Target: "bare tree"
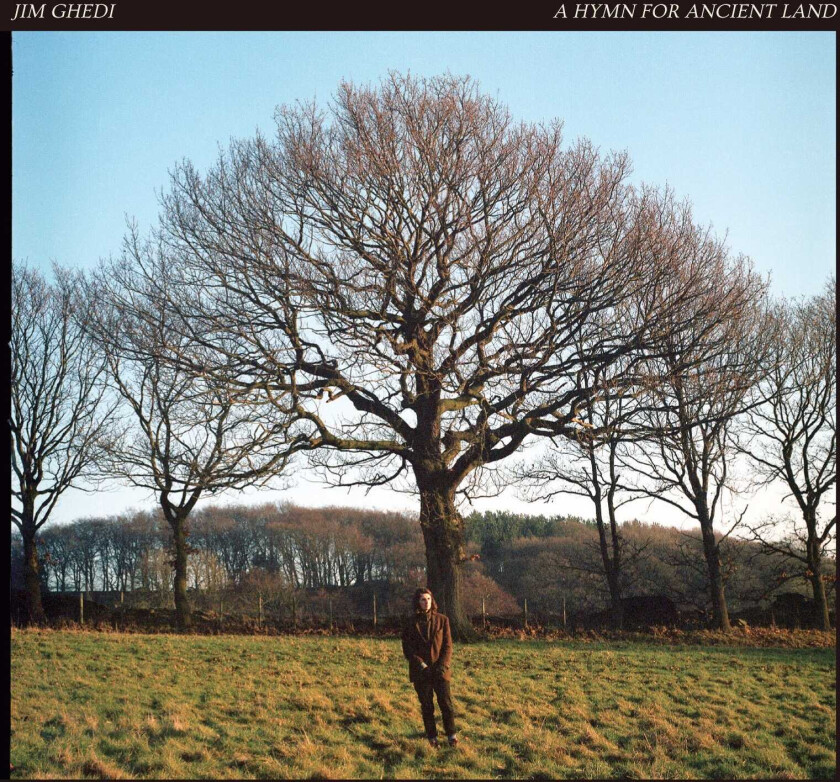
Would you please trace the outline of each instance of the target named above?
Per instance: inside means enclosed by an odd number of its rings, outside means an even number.
[[[696,320],[700,333],[672,331],[669,337],[670,348],[657,362],[661,367],[651,373],[654,381],[643,409],[648,428],[648,440],[622,458],[642,478],[637,485],[650,496],[675,507],[699,523],[715,626],[725,631],[730,628],[721,563],[720,543],[734,530],[743,513],[722,537],[715,534],[715,522],[720,518],[725,492],[733,487],[731,468],[735,452],[732,437],[733,420],[749,407],[749,392],[758,381],[765,343],[763,298],[766,285],[745,266],[741,275],[726,278],[714,275],[708,279],[708,298],[715,303],[714,316]],[[702,296],[689,306],[707,307]],[[696,273],[688,267],[683,273]]]
[[[27,608],[30,621],[38,623],[45,619],[41,598],[38,555],[36,545],[38,532],[48,520],[62,494],[71,487],[85,488],[83,481],[93,479],[103,445],[116,435],[111,425],[114,408],[106,399],[103,360],[87,337],[84,322],[77,318],[73,275],[54,266],[55,283],[50,285],[41,273],[15,262],[12,267],[11,388],[10,428],[12,477],[11,518],[22,535]]]
[[[760,483],[767,486],[781,479],[798,506],[800,517],[783,541],[770,537],[777,524],[773,518],[752,527],[753,534],[769,549],[801,563],[805,576],[811,585],[819,621],[824,629],[830,628],[822,560],[835,538],[836,512],[826,511],[826,506],[836,507],[833,490],[836,484],[836,299],[835,282],[833,278],[826,285],[823,293],[803,302],[779,304],[775,310],[770,331],[772,348],[768,355],[763,379],[757,390],[759,404],[750,410],[744,425],[748,436],[743,445],[757,471]]]
[[[598,535],[598,547],[602,568],[609,590],[613,627],[620,629],[623,624],[622,596],[628,585],[628,573],[624,565],[638,558],[646,548],[642,541],[627,541],[621,533],[616,512],[624,505],[639,497],[639,491],[627,486],[621,475],[620,453],[632,438],[633,416],[638,401],[633,397],[613,392],[623,386],[620,362],[614,369],[614,377],[611,381],[601,377],[598,369],[594,374],[585,369],[581,372],[579,382],[584,387],[593,386],[600,389],[600,393],[586,399],[580,410],[581,427],[576,438],[561,438],[554,447],[536,462],[525,463],[513,472],[529,498],[544,500],[563,494],[586,497],[593,504]],[[578,561],[575,565],[566,562],[564,567],[588,567]]]
[[[189,516],[199,499],[229,489],[262,485],[281,472],[296,448],[287,441],[287,421],[273,405],[260,405],[253,395],[184,372],[165,360],[168,351],[184,350],[184,342],[173,327],[174,314],[168,307],[165,299],[148,286],[144,273],[154,274],[157,286],[165,289],[168,269],[153,245],[131,244],[132,259],[143,258],[143,268],[133,267],[123,260],[104,266],[87,287],[88,316],[92,331],[106,361],[109,378],[130,412],[131,428],[116,448],[109,450],[106,469],[131,485],[154,491],[172,534],[176,625],[184,629],[192,623],[187,593]]]
[[[464,559],[464,527],[457,502],[485,487],[487,472],[533,436],[575,436],[582,404],[600,390],[578,384],[580,368],[606,368],[623,358],[626,389],[638,382],[637,367],[663,344],[664,326],[686,330],[687,324],[675,322],[701,279],[675,274],[687,258],[718,259],[720,248],[694,227],[687,209],[675,206],[670,195],[627,185],[629,164],[624,154],[603,156],[585,140],[564,149],[559,121],[544,125],[515,124],[504,106],[481,94],[469,78],[416,79],[392,74],[378,89],[343,84],[328,114],[313,105],[279,109],[276,138],[235,142],[205,177],[186,162],[174,172],[171,192],[164,197],[160,238],[183,287],[171,300],[199,351],[179,358],[193,373],[218,377],[249,391],[258,389],[306,424],[314,460],[338,485],[400,485],[418,493],[429,583],[459,639],[474,633],[460,606],[460,566]],[[724,262],[707,271],[731,274]]]

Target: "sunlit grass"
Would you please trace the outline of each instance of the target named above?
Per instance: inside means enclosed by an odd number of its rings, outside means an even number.
[[[29,630],[12,632],[11,751],[14,778],[382,778],[458,778],[481,777],[554,778],[607,777],[654,778],[831,778],[835,772],[835,649],[767,649],[607,643],[497,641],[456,647],[453,691],[462,742],[457,749],[432,750],[423,739],[419,711],[397,640],[372,638],[131,635]]]

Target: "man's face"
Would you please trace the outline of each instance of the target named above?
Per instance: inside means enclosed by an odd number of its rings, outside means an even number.
[[[427,611],[431,608],[432,599],[431,595],[427,593],[424,593],[419,596],[418,601],[420,607],[422,611]]]

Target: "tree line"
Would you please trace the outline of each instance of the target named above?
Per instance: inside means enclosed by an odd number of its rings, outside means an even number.
[[[617,520],[620,506],[643,495],[668,504],[695,521],[715,626],[730,628],[721,547],[744,518],[738,496],[781,483],[792,498],[792,515],[752,525],[748,534],[801,563],[826,627],[828,616],[822,561],[835,542],[835,281],[805,301],[774,300],[749,258],[734,253],[667,188],[631,184],[628,156],[601,152],[585,139],[565,144],[561,122],[521,123],[466,76],[418,78],[391,73],[377,87],[342,83],[328,109],[305,103],[278,109],[274,136],[234,140],[205,173],[186,161],[176,166],[161,200],[158,225],[145,234],[130,224],[121,251],[88,274],[55,268],[53,282],[15,262],[12,290],[12,518],[22,538],[30,618],[43,618],[36,537],[67,487],[115,480],[152,491],[171,534],[174,596],[179,627],[191,624],[187,589],[197,503],[226,491],[277,484],[304,464],[331,485],[391,486],[417,495],[428,585],[447,608],[456,639],[473,635],[461,591],[470,566],[462,501],[515,484],[534,500],[571,492],[592,501],[601,562],[617,627],[633,551]],[[543,443],[539,458],[527,459],[527,445]],[[777,535],[779,524],[793,524],[794,537]]]
[[[470,541],[480,555],[483,572],[521,602],[526,599],[535,611],[557,614],[565,603],[572,610],[586,614],[612,608],[611,588],[604,574],[597,521],[572,517],[548,517],[489,510],[466,517]],[[633,520],[621,524],[621,540],[627,554],[620,587],[622,596],[663,595],[673,601],[686,616],[696,616],[701,624],[709,624],[713,614],[710,587],[702,553],[703,540],[698,530],[687,532],[676,527]],[[791,557],[777,547],[765,547],[759,540],[719,536],[723,579],[731,609],[738,614],[768,608],[781,593],[790,592],[809,593],[810,576]],[[822,575],[831,605],[835,598],[835,557],[829,555],[822,563]],[[785,543],[802,553],[801,546],[792,535]]]
[[[414,583],[424,568],[422,543],[417,534],[415,519],[405,513],[366,511],[350,508],[303,508],[285,504],[210,507],[196,511],[190,521],[188,587],[194,590],[216,590],[241,585],[249,574],[259,570],[279,577],[285,586],[291,589],[350,586],[379,581]],[[140,511],[116,517],[83,518],[69,524],[48,526],[39,534],[38,544],[42,564],[41,575],[44,586],[55,591],[170,590],[172,577],[172,534],[159,513]]]
[[[342,507],[310,508],[270,503],[257,506],[212,506],[196,511],[191,522],[188,585],[194,597],[236,593],[243,599],[254,593],[282,595],[288,604],[294,591],[336,590],[335,605],[339,610],[341,590],[372,585],[405,591],[425,582],[425,562],[422,537],[413,514],[370,511]],[[526,600],[532,611],[547,614],[589,615],[610,606],[610,594],[600,559],[596,521],[576,517],[535,515],[490,511],[466,517],[467,550],[471,557],[465,573],[465,609],[472,617],[484,611],[492,615],[517,614]],[[115,517],[77,519],[71,524],[46,526],[38,538],[43,588],[53,591],[108,591],[172,593],[171,532],[160,514],[140,511]],[[623,573],[623,595],[666,595],[687,615],[705,616],[712,602],[702,566],[701,538],[670,527],[633,521],[622,525],[622,534],[635,553]],[[780,592],[804,592],[807,580],[782,553],[742,539],[729,541],[722,548],[724,580],[734,612],[767,607]],[[21,540],[12,536],[12,585],[23,587],[19,565]],[[823,562],[830,603],[834,602],[833,560]]]

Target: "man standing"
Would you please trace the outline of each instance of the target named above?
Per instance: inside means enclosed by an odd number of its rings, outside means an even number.
[[[440,614],[431,591],[425,588],[419,588],[414,595],[413,601],[414,615],[405,627],[402,636],[402,650],[409,663],[409,676],[419,698],[426,736],[433,747],[439,746],[435,721],[433,696],[436,694],[449,744],[452,748],[458,744],[450,690],[452,643],[449,621],[445,615]]]

